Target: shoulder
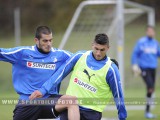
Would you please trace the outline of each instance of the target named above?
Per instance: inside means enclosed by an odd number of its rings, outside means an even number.
[[[119,70],[119,64],[117,60],[112,58],[109,60],[111,60],[113,65],[114,63],[117,67]]]
[[[77,51],[77,52],[73,54],[75,55],[82,55],[86,53],[88,51],[82,50],[81,51]]]
[[[117,65],[115,65],[117,64],[112,61],[111,65],[108,72],[113,74],[117,73],[115,74],[119,73],[119,70]]]
[[[113,62],[112,61],[111,68],[114,70],[119,71],[118,66]]]
[[[80,51],[78,51],[71,56],[73,57],[80,58],[82,55],[86,53],[86,51],[82,50]]]
[[[144,36],[142,37],[136,42],[140,43],[138,44],[146,42],[147,38],[147,36]]]
[[[115,63],[112,62],[112,63],[107,73],[106,77],[107,81],[113,79],[119,79],[120,78],[120,74],[118,68]]]
[[[62,55],[69,56],[69,57],[72,56],[73,53],[72,53],[69,51],[56,48],[52,48],[52,52],[54,53],[57,52],[57,53]]]
[[[10,48],[6,49],[13,52],[17,52],[28,51],[34,51],[34,46],[17,46],[19,47]]]
[[[158,40],[154,39],[153,40],[158,46],[159,44]]]
[[[34,46],[19,46],[12,49],[23,50],[34,50]]]
[[[142,37],[137,40],[135,45],[138,46],[140,46],[147,42],[147,36],[144,36]]]

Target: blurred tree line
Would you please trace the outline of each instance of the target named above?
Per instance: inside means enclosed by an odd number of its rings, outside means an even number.
[[[8,34],[14,30],[14,9],[18,7],[20,8],[21,26],[22,31],[27,32],[27,31],[31,31],[32,32],[35,28],[36,26],[41,25],[45,25],[52,26],[56,32],[59,31],[66,29],[71,18],[76,8],[82,0],[0,0],[0,27],[1,25],[0,33],[7,34]]]
[[[0,27],[1,25],[0,33],[6,34],[13,33],[14,27],[14,15],[13,13],[15,8],[19,7],[20,8],[21,22],[21,28],[24,33],[30,32],[31,34],[37,25],[45,25],[52,26],[56,32],[63,31],[67,28],[68,24],[72,17],[75,10],[81,1],[84,1],[82,0],[0,0]],[[160,2],[160,0],[129,0],[135,2],[150,6],[155,8],[156,12],[156,20],[158,20],[160,19],[160,15],[158,11],[160,11],[160,6],[159,8]]]

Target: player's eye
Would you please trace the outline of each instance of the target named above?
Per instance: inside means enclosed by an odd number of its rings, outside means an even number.
[[[51,39],[49,40],[43,40],[44,43],[51,42],[53,40]]]
[[[106,49],[101,49],[99,50],[103,52],[105,50]]]

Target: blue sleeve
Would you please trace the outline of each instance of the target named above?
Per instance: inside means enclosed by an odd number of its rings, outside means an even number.
[[[13,63],[11,64],[18,62],[18,59],[22,58],[21,57],[21,52],[22,48],[18,47],[14,48],[10,48],[6,49],[4,48],[0,48],[0,61],[3,61]]]
[[[140,49],[139,45],[140,47],[140,43],[138,42],[137,42],[134,47],[133,50],[131,58],[131,64],[133,65],[134,64],[138,64],[138,57],[140,54],[141,53]]]
[[[111,90],[114,98],[114,102],[115,101],[118,112],[118,116],[120,120],[125,120],[127,116],[127,112],[125,107],[123,94],[122,91],[120,79],[119,71],[117,67],[113,62],[107,74],[106,79],[107,82],[110,87]]]
[[[160,45],[158,44],[157,56],[160,57]]]
[[[75,54],[70,58],[63,64],[62,65],[52,76],[50,79],[45,82],[39,90],[44,96],[47,92],[48,94],[50,90],[55,86],[59,85],[59,84],[72,70],[74,66],[79,59],[83,53],[80,52],[79,54],[79,52]]]

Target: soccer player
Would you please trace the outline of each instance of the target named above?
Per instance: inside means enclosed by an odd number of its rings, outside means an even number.
[[[113,95],[117,108],[118,112],[118,116],[120,120],[125,120],[127,116],[126,107],[125,109],[124,99],[121,86],[120,76],[118,68],[115,63],[111,61],[111,60],[106,54],[109,49],[109,39],[107,35],[102,33],[103,34],[97,34],[92,44],[92,51],[88,51],[78,52],[69,60],[68,60],[67,64],[61,67],[52,77],[52,78],[43,85],[42,84],[42,88],[46,90],[46,93],[43,93],[42,96],[48,93],[54,85],[57,86],[65,76],[73,70],[73,72],[71,76],[69,85],[66,92],[67,95],[75,96],[79,99],[77,100],[82,100],[82,105],[81,103],[79,104],[80,108],[80,119],[83,120],[100,120],[102,116],[102,112],[112,96]],[[66,117],[64,117],[65,113],[61,116],[61,120],[65,120]],[[83,104],[83,102],[88,102],[85,100],[89,100],[91,103],[87,104]],[[103,103],[99,105],[99,104],[95,102],[100,100]],[[49,84],[50,86],[46,85]]]
[[[148,26],[146,30],[146,36],[145,36],[141,38],[137,41],[133,50],[133,52],[131,58],[132,69],[134,74],[137,75],[141,75],[141,76],[143,79],[146,86],[147,95],[146,93],[147,100],[146,104],[145,117],[148,118],[155,118],[155,114],[154,116],[150,111],[150,108],[151,98],[154,92],[155,86],[156,74],[156,70],[158,66],[158,59],[156,58],[160,57],[160,49],[158,41],[154,39],[155,33],[154,29],[152,26]]]
[[[44,91],[40,89],[43,84],[57,71],[62,64],[66,62],[66,60],[70,58],[71,54],[69,52],[54,48],[52,48],[52,42],[53,38],[51,29],[46,26],[40,26],[38,27],[37,27],[34,40],[35,40],[36,45],[32,46],[24,46],[6,49],[4,48],[0,48],[0,60],[3,61],[11,63],[13,68],[12,73],[13,83],[15,91],[19,94],[19,102],[16,106],[14,112],[13,119],[16,120],[36,120],[42,118],[54,118],[58,117],[59,113],[66,109],[68,109],[68,118],[71,120],[79,120],[79,109],[78,105],[74,104],[74,105],[61,104],[61,103],[56,104],[57,100],[61,100],[72,97],[72,100],[76,100],[76,97],[74,97],[66,95],[58,95],[58,85],[53,87],[51,90],[40,99],[37,98],[36,100],[44,100],[43,103],[45,103],[46,98],[47,99],[55,101],[50,104],[46,104],[48,105],[42,104],[34,105],[36,104],[31,104],[29,103],[33,103],[37,101],[32,102],[34,98],[33,97],[38,94],[37,93],[36,89],[43,93]]]

